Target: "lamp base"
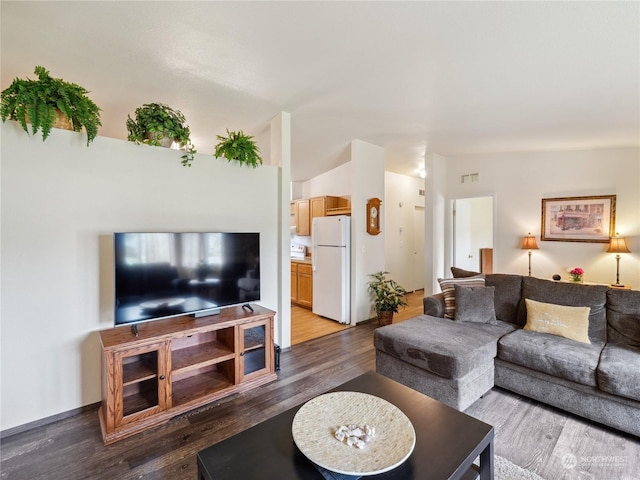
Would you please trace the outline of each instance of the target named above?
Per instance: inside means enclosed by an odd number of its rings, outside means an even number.
[[[611,287],[618,288],[623,288],[626,286],[623,284],[610,284]]]

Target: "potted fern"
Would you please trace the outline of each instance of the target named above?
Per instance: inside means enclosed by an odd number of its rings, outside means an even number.
[[[225,157],[229,162],[236,160],[241,163],[256,168],[264,162],[259,153],[259,149],[252,136],[244,134],[243,131],[235,132],[231,132],[227,129],[227,137],[217,135],[219,142],[215,147],[215,151],[214,155],[219,158]]]
[[[374,303],[379,325],[388,325],[392,323],[394,313],[398,312],[400,307],[406,307],[408,304],[405,297],[407,293],[405,289],[392,279],[387,279],[386,276],[389,272],[380,271],[369,275],[372,279],[368,284],[368,288],[374,297]]]
[[[8,88],[1,92],[1,100],[0,115],[3,122],[8,118],[19,122],[24,130],[29,133],[27,124],[31,124],[31,130],[34,135],[41,129],[43,141],[50,135],[51,128],[63,128],[79,132],[84,127],[87,134],[87,146],[96,137],[98,128],[101,124],[100,117],[100,108],[87,96],[88,90],[74,83],[67,82],[59,78],[51,77],[48,70],[41,66],[36,66],[34,73],[38,76],[38,80],[22,79],[16,78]]]
[[[138,143],[169,148],[174,144],[184,151],[181,162],[183,166],[191,166],[196,151],[191,142],[189,128],[186,124],[186,119],[181,112],[161,103],[149,103],[135,109],[135,120],[128,116],[126,124],[128,132],[128,140]]]

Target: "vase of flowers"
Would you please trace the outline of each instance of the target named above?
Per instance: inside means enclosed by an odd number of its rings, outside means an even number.
[[[576,267],[569,271],[569,273],[573,282],[581,283],[583,280],[584,271],[582,268]]]

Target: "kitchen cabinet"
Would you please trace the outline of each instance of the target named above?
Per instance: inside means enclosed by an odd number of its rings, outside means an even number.
[[[311,235],[310,208],[310,204],[309,199],[299,199],[292,202],[293,206],[295,230],[296,235],[303,236],[307,236]]]
[[[327,197],[322,197],[317,197],[309,199],[310,205],[311,218],[326,216]]]
[[[321,196],[308,199],[301,199],[295,200],[290,203],[291,219],[291,226],[295,228],[296,235],[301,236],[311,236],[311,231],[312,219],[316,217],[322,217],[332,215],[350,215],[351,210],[350,197],[325,196]]]
[[[311,218],[334,215],[350,215],[351,209],[350,197],[324,196],[316,197],[310,199]]]
[[[291,304],[297,304],[298,292],[298,262],[291,262]]]
[[[291,264],[291,303],[300,306],[311,309],[312,308],[313,292],[313,284],[312,265],[309,263],[304,263],[292,261]]]

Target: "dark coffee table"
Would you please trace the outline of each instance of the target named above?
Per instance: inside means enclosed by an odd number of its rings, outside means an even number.
[[[481,480],[493,480],[493,427],[374,372],[368,372],[340,386],[331,391],[353,391],[371,394],[384,399],[397,406],[412,421],[416,434],[416,443],[414,451],[402,465],[388,472],[368,478],[385,479],[418,479],[422,480],[469,479],[477,478],[479,472]],[[323,480],[322,476],[315,467],[297,448],[292,437],[291,428],[293,419],[300,405],[199,452],[197,458],[199,480],[219,480],[285,479]],[[473,461],[480,455],[480,468],[472,467]]]

